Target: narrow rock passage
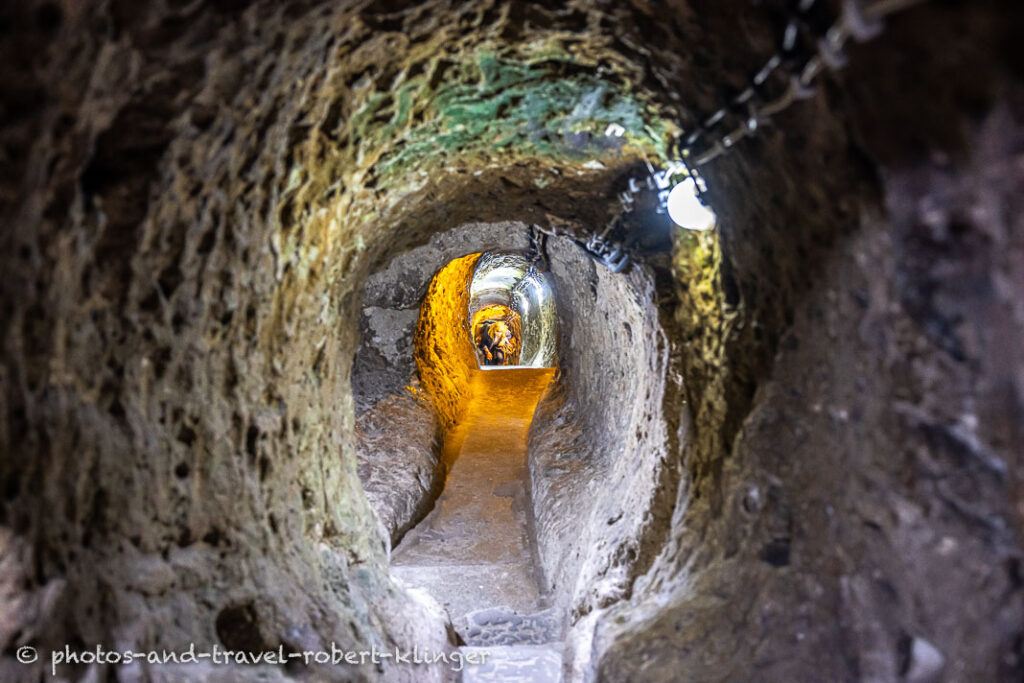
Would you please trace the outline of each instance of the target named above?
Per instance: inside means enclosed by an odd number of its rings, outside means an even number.
[[[520,368],[471,371],[468,406],[462,421],[445,437],[445,458],[454,459],[442,494],[431,513],[403,539],[392,556],[392,572],[408,584],[426,589],[445,606],[453,620],[484,607],[508,606],[520,614],[535,612],[544,606],[527,519],[528,504],[526,446],[528,428],[537,403],[550,382],[555,369]]]
[[[555,372],[553,368],[475,369],[470,374],[468,407],[462,421],[445,437],[445,457],[454,459],[442,494],[431,513],[401,541],[392,558],[392,573],[408,585],[425,589],[445,606],[466,646],[487,648],[488,663],[462,673],[462,682],[509,681],[557,682],[561,680],[561,624],[551,609],[547,610],[528,518],[527,434],[534,411]]]

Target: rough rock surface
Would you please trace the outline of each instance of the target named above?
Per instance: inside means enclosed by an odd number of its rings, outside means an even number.
[[[518,614],[507,606],[499,606],[467,613],[459,619],[453,620],[454,627],[467,645],[474,646],[512,645],[520,644],[539,645],[561,641],[562,621],[558,609],[552,608],[532,614]]]
[[[562,330],[560,376],[552,397],[539,407],[531,431],[530,461],[535,529],[545,575],[562,609],[571,609],[576,617],[628,595],[634,577],[652,560],[658,544],[647,535],[657,533],[656,520],[671,513],[664,492],[674,492],[676,481],[667,458],[671,448],[661,400],[667,395],[668,344],[659,320],[651,269],[634,267],[625,275],[616,275],[583,254],[579,247],[564,240],[549,240],[549,256]]]
[[[808,125],[788,129],[790,142],[814,153],[789,150],[784,167],[772,165],[764,147],[721,163],[707,174],[716,192],[746,199],[721,203],[722,240],[679,250],[684,295],[679,317],[690,342],[685,374],[695,421],[686,452],[691,476],[683,480],[668,544],[629,602],[616,605],[597,624],[592,673],[605,680],[671,680],[681,669],[693,680],[1016,680],[1022,671],[1021,491],[1021,373],[1020,310],[1022,228],[1019,205],[1022,160],[1019,55],[1005,62],[1006,29],[1022,26],[1020,9],[985,3],[897,18],[882,41],[856,51],[864,60],[830,94],[836,117],[826,117],[821,102],[793,115]],[[701,279],[685,285],[695,271],[711,272],[721,288]],[[928,55],[909,78],[908,54]],[[952,44],[957,58],[944,60]]]
[[[419,395],[401,394],[381,400],[371,409],[359,416],[356,422],[357,456],[357,472],[371,508],[377,516],[390,547],[396,546],[404,533],[425,516],[443,488],[445,471],[441,464],[441,431],[438,417],[427,396],[421,391]]]
[[[414,354],[420,379],[426,392],[431,396],[443,426],[447,430],[452,429],[463,415],[469,395],[470,374],[478,362],[470,335],[469,312],[469,285],[479,253],[452,260],[433,278],[423,301],[414,336]]]
[[[765,63],[783,26],[782,1],[690,0],[607,2],[229,0],[89,3],[30,0],[0,6],[0,483],[0,679],[38,681],[42,669],[15,663],[16,647],[184,648],[191,642],[244,649],[444,643],[441,616],[388,578],[385,547],[358,477],[352,376],[367,276],[451,226],[513,220],[575,235],[601,229],[616,213],[627,175],[663,158],[668,134],[713,111]],[[604,680],[859,680],[1020,680],[1024,668],[1021,551],[1024,530],[1023,227],[1021,221],[1024,8],[1014,0],[956,0],[917,7],[889,21],[882,38],[851,49],[851,67],[704,172],[721,226],[714,235],[674,237],[673,263],[652,258],[649,295],[666,338],[665,362],[641,382],[666,394],[592,410],[568,388],[603,368],[583,344],[565,366],[570,385],[545,416],[582,453],[609,442],[589,413],[628,422],[635,411],[665,412],[664,477],[623,457],[606,465],[650,486],[651,515],[621,518],[634,531],[598,550],[618,576],[613,592],[585,579],[572,626],[572,671]],[[368,667],[314,670],[315,679],[427,678],[421,669]],[[411,317],[370,311],[363,330],[404,327]],[[303,672],[231,669],[215,672],[226,680]],[[65,673],[144,680],[141,668]],[[657,232],[665,218],[640,211],[630,226]],[[397,371],[368,409],[407,383]],[[389,340],[379,365],[406,362]]]

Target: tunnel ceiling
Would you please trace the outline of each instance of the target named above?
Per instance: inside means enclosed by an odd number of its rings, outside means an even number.
[[[467,252],[449,253],[426,274],[404,263],[378,305],[362,305],[366,280],[455,226],[499,236],[472,251],[504,250],[509,221],[582,240],[616,221],[628,178],[665,159],[671,137],[743,89],[778,44],[789,2],[737,0],[441,1],[214,0],[203,2],[25,0],[0,7],[0,284],[2,291],[0,582],[16,596],[0,605],[0,679],[24,675],[9,653],[24,642],[51,649],[120,639],[133,648],[221,642],[230,649],[447,642],[443,616],[389,580],[385,536],[358,479],[352,366],[364,317],[372,330],[412,319],[436,269]],[[719,228],[699,236],[660,232],[666,219],[641,206],[620,226],[661,245],[620,277],[556,239],[571,296],[582,312],[611,290],[623,318],[576,326],[603,348],[627,346],[642,335],[644,352],[605,363],[579,350],[569,356],[576,381],[541,408],[544,423],[558,426],[535,478],[551,501],[597,443],[613,456],[622,443],[654,455],[639,467],[608,457],[609,470],[644,507],[625,510],[587,488],[608,477],[570,483],[608,540],[581,571],[563,519],[549,518],[542,530],[558,575],[586,577],[571,595],[577,671],[607,681],[692,674],[697,679],[931,680],[941,669],[981,681],[1021,679],[1022,398],[1020,190],[1023,11],[1019,1],[928,2],[892,19],[878,40],[851,48],[849,69],[824,75],[821,89],[704,171]],[[622,407],[608,388],[633,371],[635,400]],[[373,680],[380,672],[366,668],[312,677]],[[414,397],[402,408],[432,427]]]
[[[493,174],[507,191],[507,197],[492,202],[495,212],[480,211],[466,218],[509,219],[496,211],[501,206],[514,207],[525,196],[573,181],[562,176],[589,176],[663,158],[676,126],[675,115],[655,93],[646,62],[623,55],[623,45],[599,35],[614,22],[615,10],[525,7],[515,3],[445,8],[426,5],[390,13],[374,2],[356,13],[340,12],[308,39],[331,61],[330,69],[311,75],[303,96],[281,104],[291,112],[289,163],[280,216],[285,226],[306,210],[304,221],[318,222],[317,206],[344,214],[346,220],[404,214],[414,193],[427,188],[457,201],[467,183],[464,174]],[[591,214],[599,225],[608,219],[599,210]],[[450,183],[437,182],[438,175],[447,176]],[[462,222],[449,215],[449,226]]]

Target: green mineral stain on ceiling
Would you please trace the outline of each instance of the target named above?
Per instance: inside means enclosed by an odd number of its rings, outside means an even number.
[[[374,93],[354,116],[351,123],[364,148],[385,149],[373,168],[379,178],[393,177],[415,168],[455,157],[491,158],[497,155],[544,157],[578,163],[632,149],[654,157],[663,157],[671,126],[647,103],[567,59],[518,60],[482,51],[471,57],[435,59],[427,71],[401,84],[393,94]],[[625,132],[620,136],[605,136],[609,124],[618,124]]]

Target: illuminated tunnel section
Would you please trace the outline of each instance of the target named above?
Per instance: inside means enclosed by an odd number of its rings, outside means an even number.
[[[444,428],[449,429],[457,422],[465,405],[470,370],[477,367],[469,325],[468,311],[469,301],[469,283],[480,254],[472,254],[451,260],[432,279],[421,305],[414,338],[414,354],[420,382],[433,401]]]
[[[509,609],[528,622],[551,605],[533,535],[527,438],[536,408],[555,375],[554,294],[546,275],[522,255],[510,253],[479,253],[451,260],[432,280],[422,304],[416,339],[416,357],[423,386],[434,395],[435,404],[453,412],[445,420],[441,461],[446,473],[443,490],[431,510],[395,547],[391,557],[391,573],[408,586],[424,590],[442,605],[453,620],[472,620],[494,608]],[[550,631],[560,628],[558,620],[550,616]]]
[[[465,405],[470,370],[480,368],[552,368],[557,366],[557,314],[554,290],[549,276],[520,254],[487,252],[467,255],[451,260],[432,279],[421,305],[415,333],[415,357],[420,381],[433,400],[445,427],[454,426]]]
[[[655,295],[654,273],[642,263],[616,274],[593,259],[571,239],[550,235],[535,261],[526,255],[536,253],[530,223],[510,221],[498,223],[464,223],[437,234],[422,244],[384,256],[368,280],[361,303],[360,348],[353,364],[359,478],[390,550],[391,572],[405,584],[422,588],[445,607],[457,631],[468,629],[462,615],[504,604],[528,621],[544,610],[558,628],[569,628],[568,615],[591,611],[624,595],[650,558],[649,519],[665,512],[657,493],[676,489],[672,472],[663,467],[671,438],[658,396],[666,393],[667,346]],[[476,334],[482,321],[504,319],[516,344],[503,365],[487,365],[480,357]]]
[[[554,292],[550,277],[522,255],[507,253],[484,253],[477,259],[469,291],[469,309],[473,338],[480,366],[532,367],[539,368],[557,366],[557,313]]]
[[[522,320],[518,313],[509,307],[501,304],[492,304],[484,307],[474,313],[471,324],[473,339],[477,352],[478,360],[482,367],[505,366],[518,366],[522,345]]]

